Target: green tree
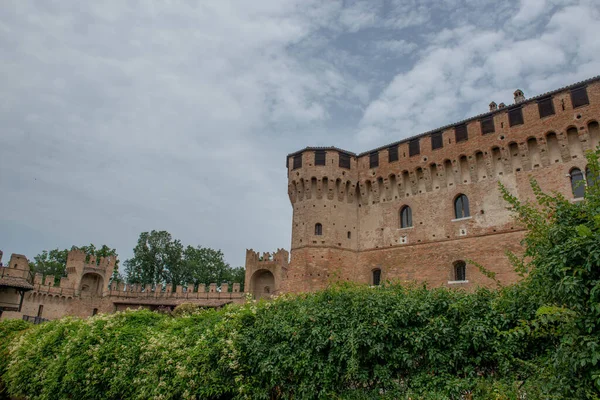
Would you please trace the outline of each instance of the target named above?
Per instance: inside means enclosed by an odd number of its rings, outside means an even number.
[[[243,286],[245,273],[244,269],[240,267],[236,268],[232,268],[224,259],[224,255],[221,250],[216,250],[209,248],[198,246],[197,247],[187,246],[183,254],[185,267],[188,279],[187,283],[193,283],[194,285],[215,283],[219,284],[224,282],[231,283],[241,283]]]
[[[172,238],[171,234],[166,231],[157,231],[153,230],[150,232],[142,232],[134,249],[133,248],[134,256],[130,259],[126,260],[124,264],[125,265],[126,279],[128,283],[143,284],[162,284],[167,282],[171,282],[175,285],[183,283],[187,277],[185,275],[185,271],[182,267],[182,259],[183,247],[180,241]]]
[[[128,283],[145,284],[163,284],[168,283],[174,286],[184,284],[205,284],[226,282],[231,283],[244,283],[244,268],[231,268],[225,261],[222,251],[200,246],[188,246],[184,248],[180,241],[172,238],[171,234],[165,231],[154,231],[141,233],[136,246],[133,250],[134,254],[132,258],[125,261],[126,279]]]
[[[526,251],[518,268],[528,274],[523,284],[527,291],[527,297],[536,299],[540,305],[535,318],[514,331],[515,334],[529,336],[548,343],[546,359],[541,361],[538,374],[546,391],[558,395],[562,398],[598,398],[600,394],[600,307],[600,180],[599,151],[598,151],[587,154],[589,172],[584,201],[574,202],[557,193],[550,195],[543,192],[535,180],[531,182],[537,202],[529,203],[520,201],[501,186],[504,197],[510,204],[518,219],[528,230],[524,243]]]

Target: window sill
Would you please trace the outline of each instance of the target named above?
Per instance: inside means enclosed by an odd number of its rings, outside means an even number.
[[[586,198],[582,197],[577,197],[579,198],[574,198],[570,200],[573,203],[577,203],[582,201]]]
[[[409,230],[415,228],[412,226],[409,227],[401,228],[396,229],[399,231]]]
[[[470,282],[467,280],[463,280],[461,281],[448,281],[448,284],[452,284],[450,285],[457,284],[467,284]]]
[[[472,216],[469,216],[467,217],[452,219],[451,222],[458,222],[467,220],[472,219]]]

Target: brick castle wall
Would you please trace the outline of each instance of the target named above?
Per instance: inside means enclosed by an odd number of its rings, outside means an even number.
[[[465,121],[469,139],[456,143],[455,124],[363,154],[356,154],[336,148],[310,148],[288,155],[288,193],[293,209],[291,259],[281,285],[282,291],[295,292],[317,290],[336,280],[371,283],[374,269],[380,269],[383,280],[426,281],[434,286],[447,285],[471,288],[480,285],[493,285],[492,281],[471,265],[467,265],[466,282],[454,283],[454,262],[473,260],[495,273],[503,283],[514,282],[517,278],[505,254],[506,250],[518,252],[524,232],[511,216],[498,188],[499,181],[522,200],[534,199],[529,180],[534,177],[544,191],[556,191],[573,199],[569,173],[575,167],[585,172],[586,162],[584,153],[600,145],[600,78],[594,78],[581,85],[574,85],[531,100],[524,100],[515,93],[516,103]],[[461,193],[469,198],[470,218],[456,220],[453,201]],[[586,86],[589,104],[573,108],[571,88]],[[550,98],[555,114],[541,118],[537,101]],[[401,229],[400,210],[408,205],[412,212],[412,227]],[[522,108],[523,124],[510,126],[508,113],[515,107]],[[493,119],[494,133],[482,134],[480,119]],[[443,147],[432,150],[432,133],[441,132]],[[340,155],[350,155],[350,168],[339,167]],[[409,142],[418,140],[420,154],[410,155]],[[316,152],[326,152],[324,165],[315,165]],[[398,160],[389,162],[387,158],[395,145],[398,149]],[[370,168],[371,153],[378,153],[378,166]],[[301,167],[294,168],[294,157],[301,157]],[[322,235],[315,234],[315,224],[322,224]]]

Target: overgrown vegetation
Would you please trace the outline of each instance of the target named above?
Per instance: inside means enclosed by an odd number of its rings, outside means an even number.
[[[472,293],[447,289],[389,284],[378,289],[355,285],[336,286],[318,293],[281,297],[269,302],[253,302],[216,311],[181,307],[176,317],[141,310],[98,316],[85,320],[67,318],[32,327],[14,341],[3,378],[11,395],[37,399],[75,398],[80,399],[282,399],[374,399],[598,399],[600,395],[600,226],[600,187],[589,184],[584,201],[576,203],[555,194],[546,196],[534,182],[536,204],[523,204],[502,188],[505,197],[520,221],[528,227],[524,258],[512,257],[525,277],[520,283],[497,289],[480,289]],[[598,176],[598,156],[589,155],[589,166],[594,176]],[[0,333],[12,330],[2,321]]]

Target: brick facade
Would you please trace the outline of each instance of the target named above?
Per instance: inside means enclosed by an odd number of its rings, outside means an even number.
[[[307,148],[287,156],[289,198],[293,207],[291,259],[279,286],[283,292],[301,292],[321,289],[334,280],[373,283],[375,269],[383,280],[426,281],[431,285],[473,288],[478,285],[492,285],[493,281],[467,262],[465,278],[457,281],[455,267],[462,261],[473,260],[496,274],[501,283],[514,282],[517,278],[505,254],[507,249],[518,253],[524,232],[511,216],[498,189],[498,181],[523,200],[534,198],[528,179],[535,178],[544,191],[556,191],[570,198],[574,198],[569,174],[574,167],[585,172],[586,162],[584,153],[600,144],[600,79],[598,77],[527,100],[521,91],[515,91],[515,104],[497,107],[493,102],[488,113],[373,150],[358,154],[336,148]],[[463,193],[469,200],[469,218],[457,219],[453,202]],[[409,205],[412,216],[412,227],[401,228],[400,211]],[[574,107],[582,98],[587,93],[588,103]],[[482,124],[488,132],[493,126],[493,132],[482,134]]]

